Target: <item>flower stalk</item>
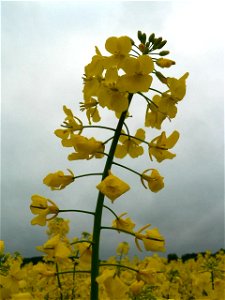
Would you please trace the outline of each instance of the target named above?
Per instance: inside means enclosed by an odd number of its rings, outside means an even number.
[[[96,281],[96,279],[99,274],[99,252],[100,238],[101,224],[103,207],[104,203],[104,199],[105,195],[99,191],[97,202],[95,213],[93,232],[92,258],[91,269],[92,270],[91,277],[91,300],[95,300],[98,299],[98,284]],[[124,123],[127,114],[127,110],[122,113],[118,122],[108,155],[105,165],[102,177],[102,181],[106,178],[110,169],[112,165],[115,152]],[[129,105],[134,94],[129,94]]]

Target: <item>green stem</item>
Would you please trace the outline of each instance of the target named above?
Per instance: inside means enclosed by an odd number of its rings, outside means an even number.
[[[96,125],[85,125],[81,127],[85,129],[86,128],[97,128],[110,130],[115,132],[115,129],[111,127]]]
[[[120,268],[125,268],[138,273],[140,271],[136,269],[134,269],[134,268],[119,264],[102,263],[101,265],[100,263],[100,267],[109,266],[114,266]]]
[[[56,273],[56,275],[59,274],[57,275],[63,274],[67,274],[82,273],[91,273],[91,270],[74,270],[76,271],[72,270],[68,270],[70,271],[64,271]]]
[[[128,171],[132,172],[137,175],[141,177],[141,174],[134,170],[128,167],[118,163],[114,162],[113,163],[113,164],[128,170]]]
[[[112,210],[112,209],[105,205],[102,206],[104,207],[110,211],[116,218],[117,220],[118,218],[117,214]]]
[[[93,244],[93,242],[88,240],[80,240],[70,243],[70,245],[74,245],[80,243],[88,243]]]
[[[211,280],[212,286],[212,290],[214,290],[214,273],[212,269],[211,274]]]
[[[119,233],[122,232],[136,237],[136,233],[134,232],[128,231],[121,229],[119,229],[115,227],[102,226],[101,229],[113,230],[119,232]],[[161,242],[164,240],[152,237],[144,237],[147,239],[157,241],[161,241]]]
[[[70,209],[72,210],[69,209],[67,210],[59,210],[59,212],[77,212],[82,213],[95,215],[95,213],[90,211],[80,210],[76,210]]]
[[[119,229],[115,227],[102,226],[101,229],[113,230],[119,232],[119,233],[122,232],[130,235],[135,236],[135,233],[130,231],[122,230],[124,229]]]
[[[56,264],[56,274],[58,285],[60,292],[60,300],[63,300],[62,289],[62,288],[59,275],[60,274],[57,262]]]
[[[91,275],[91,293],[90,300],[98,300],[98,285],[96,279],[99,274],[99,255],[100,237],[101,225],[102,213],[104,201],[104,195],[99,191],[97,202],[95,213],[94,223],[93,230],[93,239],[92,252]],[[116,148],[122,129],[127,113],[126,109],[121,115],[115,131],[114,135],[106,162],[102,177],[102,180],[108,176],[108,172],[111,168]],[[129,99],[129,105],[134,94],[129,94],[128,101]]]
[[[75,179],[83,177],[90,176],[102,175],[102,173],[86,173],[88,174],[84,174],[76,176],[73,178]]]
[[[75,277],[76,266],[76,262],[74,262],[73,271],[73,280],[72,278],[73,282],[72,295],[72,299],[70,300],[74,300],[75,298],[75,281],[76,275]]]

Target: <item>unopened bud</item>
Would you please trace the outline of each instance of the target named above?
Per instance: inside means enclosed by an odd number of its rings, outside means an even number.
[[[141,52],[143,53],[145,50],[145,46],[142,42],[138,47]]]
[[[137,36],[138,34],[138,38],[141,42],[142,35],[142,32],[140,31],[139,30]]]
[[[144,45],[146,41],[146,34],[144,33],[143,32],[141,41]]]
[[[156,49],[158,49],[158,47],[161,43],[162,42],[162,38],[160,37],[156,39],[155,39],[153,47],[154,51]]]
[[[160,72],[156,71],[155,74],[160,81],[165,84],[167,84],[167,78]]]
[[[165,56],[169,54],[170,52],[168,50],[165,50],[160,52],[159,53],[160,56]]]
[[[155,39],[155,35],[153,32],[149,37],[148,39],[149,43],[153,43]]]
[[[164,68],[168,68],[176,63],[175,62],[175,61],[165,58],[159,58],[158,60],[157,58],[156,64],[161,67]]]
[[[168,41],[164,40],[159,44],[158,49],[160,49],[164,47],[164,46],[167,42]]]

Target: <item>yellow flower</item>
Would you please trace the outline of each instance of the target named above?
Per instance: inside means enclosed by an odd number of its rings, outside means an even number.
[[[118,73],[116,68],[109,68],[107,71],[106,69],[105,80],[103,85],[102,83],[99,89],[98,98],[99,103],[103,108],[106,107],[111,110],[113,110],[116,114],[116,116],[120,116],[123,111],[127,110],[128,106],[128,93],[119,91],[119,90],[117,86]]]
[[[159,96],[157,97],[160,97],[160,101],[158,103],[158,109],[165,117],[169,117],[170,119],[175,118],[175,117],[177,113],[177,106],[176,108],[177,101],[168,93],[163,93],[161,97]]]
[[[114,221],[113,219],[112,226],[113,228],[117,228],[119,232],[119,229],[125,230],[126,231],[133,232],[133,228],[135,227],[135,223],[133,223],[133,222],[129,217],[125,219],[122,218],[123,216],[127,214],[128,213],[123,213],[119,216]]]
[[[83,96],[85,101],[85,103],[89,103],[91,98],[93,97],[97,97],[99,88],[100,87],[101,79],[93,77],[85,77],[84,80]]]
[[[86,115],[88,119],[89,123],[90,125],[92,121],[96,123],[100,121],[101,119],[97,106],[98,104],[97,100],[92,97],[91,97],[87,100],[84,101],[86,102],[80,102],[80,110],[82,111],[86,110]]]
[[[119,178],[115,176],[109,171],[109,175],[102,181],[96,186],[99,191],[109,198],[112,202],[130,189],[130,186]]]
[[[122,242],[118,244],[116,251],[117,255],[127,255],[129,251],[130,246],[129,245],[127,242]]]
[[[69,155],[68,158],[70,160],[86,159],[90,159],[94,157],[97,158],[102,158],[104,155],[104,147],[105,147],[103,143],[99,141],[96,141],[93,137],[89,139],[83,136],[79,135],[72,135],[70,139],[64,140],[62,140],[62,145],[65,147],[74,147],[74,148],[76,152]]]
[[[186,93],[186,79],[188,78],[189,74],[187,71],[180,79],[172,78],[167,78],[167,84],[172,97],[176,100],[179,101],[183,99]]]
[[[51,238],[42,246],[36,246],[37,250],[41,251],[47,254],[49,257],[54,258],[54,257],[57,258],[61,259],[66,258],[71,254],[71,250],[69,245],[65,241],[61,240],[59,233]]]
[[[19,292],[20,284],[20,283],[25,277],[26,273],[25,269],[22,269],[21,266],[22,260],[18,259],[14,259],[10,261],[10,267],[7,272],[7,275],[5,276],[0,275],[0,281],[1,285],[0,294],[1,296],[2,288],[4,287],[7,294],[7,290],[10,291],[10,294]],[[11,296],[10,298],[7,297],[2,299],[11,299]]]
[[[129,136],[121,135],[119,139],[119,141],[123,144],[118,144],[116,149],[115,156],[115,157],[120,158],[122,158],[128,154],[133,158],[135,158],[143,154],[144,152],[142,145],[141,147],[140,145],[145,138],[145,132],[142,128],[138,129],[135,135],[135,138],[133,138]]]
[[[136,296],[141,293],[142,290],[144,285],[145,284],[143,280],[136,280],[130,285],[129,289],[130,287],[130,290],[134,296]]]
[[[61,171],[57,171],[56,173],[51,173],[46,176],[43,180],[43,183],[50,187],[52,191],[53,190],[59,190],[63,189],[68,185],[74,181],[75,177],[73,173],[69,168],[68,170],[71,175],[63,175],[65,174]]]
[[[145,126],[154,128],[161,129],[161,125],[165,118],[166,118],[166,114],[159,110],[159,106],[161,99],[162,98],[158,95],[154,95],[152,99],[152,102],[147,106],[145,118]]]
[[[164,177],[160,176],[159,172],[155,169],[148,169],[144,171],[141,176],[141,181],[145,188],[148,188],[145,185],[144,180],[147,181],[148,186],[151,191],[153,192],[157,192],[163,188],[164,187],[164,183],[163,181]],[[146,175],[146,173],[149,171],[151,171],[151,173],[150,175]]]
[[[145,269],[141,268],[138,272],[137,277],[137,279],[142,280],[146,283],[149,284],[153,284],[154,282],[154,280],[156,276],[157,270],[153,268],[149,268],[149,267]]]
[[[105,47],[108,52],[112,54],[112,56],[108,57],[105,58],[104,63],[104,67],[107,69],[111,67],[120,67],[121,63],[128,55],[130,51],[132,46],[130,38],[126,36],[116,37],[112,36],[114,37],[111,37],[106,40]]]
[[[142,238],[144,245],[146,251],[157,251],[164,252],[165,250],[165,242],[164,238],[160,233],[157,228],[152,228],[154,229],[146,230],[145,237]]]
[[[34,299],[32,295],[28,292],[19,292],[21,293],[13,294],[11,299],[14,300],[32,300]]]
[[[47,233],[49,237],[59,234],[61,237],[65,237],[68,233],[70,229],[69,226],[69,220],[66,220],[62,218],[57,217],[49,221],[48,222],[48,228],[46,232]]]
[[[112,54],[117,55],[122,55],[120,56],[127,55],[130,51],[132,46],[130,38],[126,36],[123,36],[119,37],[109,37],[106,41],[105,46],[106,50]]]
[[[171,159],[175,157],[177,155],[168,151],[168,149],[170,149],[175,145],[179,138],[179,133],[178,131],[174,131],[167,139],[165,132],[163,131],[160,136],[157,137],[152,140],[149,144],[149,154],[151,161],[153,155],[159,163],[165,159]]]
[[[66,129],[56,129],[54,133],[55,133],[56,136],[62,139],[67,139],[73,132],[78,131],[79,135],[82,131],[83,125],[81,120],[73,115],[72,111],[69,109],[64,105],[63,108],[64,112],[66,115],[66,116],[64,123],[64,127],[65,125]]]
[[[38,264],[33,266],[33,270],[41,275],[48,277],[54,277],[55,275],[55,269],[52,269],[51,265],[40,262]]]
[[[0,255],[4,253],[4,251],[5,245],[3,240],[0,240]]]
[[[90,62],[86,67],[85,65],[85,75],[88,77],[96,76],[97,77],[101,77],[102,73],[104,69],[103,64],[104,58],[101,54],[98,48],[96,46],[96,56],[95,54],[92,58],[91,64]]]
[[[164,68],[168,68],[176,63],[175,62],[175,61],[165,58],[160,58],[156,60],[156,64],[161,67]]]
[[[33,195],[31,198],[32,202],[31,206],[30,204],[30,209],[33,214],[37,215],[36,217],[32,219],[31,223],[32,225],[36,225],[37,224],[41,226],[45,226],[47,220],[50,220],[56,217],[59,211],[59,210],[55,203],[49,199],[47,199],[41,196],[37,195]],[[50,214],[54,215],[52,217],[48,218],[48,215],[52,215]]]
[[[129,290],[128,286],[116,275],[114,270],[105,269],[100,276],[97,277],[96,280],[99,283],[97,284],[102,284],[109,298],[109,299],[114,300],[129,299],[127,294]]]
[[[91,243],[85,242],[81,242],[83,243],[78,243],[76,244],[76,248],[79,252],[79,266],[83,268],[90,268],[91,262],[92,252]]]
[[[152,82],[152,76],[148,75],[154,70],[154,65],[152,60],[150,56],[144,55],[142,55],[137,58],[131,57],[126,58],[122,64],[122,68],[126,74],[121,76],[118,80],[118,88],[122,91],[126,91],[130,93],[144,92],[148,91]]]
[[[150,226],[152,225],[148,224],[144,226],[137,232],[135,232],[135,241],[137,248],[141,251],[142,251],[140,246],[138,242],[138,240],[142,240],[146,251],[157,251],[164,252],[165,250],[165,240],[163,236],[160,233],[157,228],[155,228],[148,230],[145,231],[145,234],[142,234],[141,232]]]

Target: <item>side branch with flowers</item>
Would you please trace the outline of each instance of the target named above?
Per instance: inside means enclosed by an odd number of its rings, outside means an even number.
[[[154,194],[164,188],[164,177],[160,175],[158,170],[150,167],[144,171],[134,170],[128,166],[119,163],[116,159],[121,159],[128,155],[132,158],[136,158],[144,154],[144,146],[146,146],[150,160],[156,159],[159,164],[166,159],[173,159],[176,155],[170,151],[175,145],[180,137],[178,131],[172,132],[168,137],[164,131],[150,141],[146,140],[145,129],[139,128],[132,136],[126,121],[130,118],[129,109],[134,97],[138,97],[141,105],[146,105],[146,112],[144,118],[145,127],[160,129],[164,120],[175,118],[178,104],[185,96],[188,72],[179,78],[169,77],[162,74],[160,70],[175,65],[174,61],[165,57],[170,52],[162,49],[167,41],[152,34],[147,38],[146,34],[138,31],[138,46],[129,36],[111,37],[106,40],[105,47],[109,55],[102,55],[98,47],[90,63],[85,68],[83,94],[84,100],[80,104],[80,109],[86,113],[88,124],[86,125],[77,117],[73,114],[72,110],[64,106],[63,109],[66,116],[62,128],[55,130],[55,135],[60,139],[63,147],[73,148],[73,152],[68,157],[69,161],[85,159],[85,160],[106,158],[104,170],[97,172],[75,176],[72,170],[68,170],[69,174],[65,175],[63,171],[48,174],[42,182],[53,190],[62,190],[80,177],[95,176],[101,176],[101,180],[96,187],[99,191],[95,211],[85,211],[79,208],[60,210],[53,201],[37,194],[32,196],[31,212],[36,215],[31,222],[33,225],[37,224],[43,226],[62,212],[68,211],[93,215],[94,221],[92,234],[85,234],[82,240],[70,241],[57,232],[39,249],[47,254],[47,259],[54,261],[56,265],[56,273],[60,294],[59,298],[64,300],[61,277],[66,272],[70,272],[75,276],[75,272],[90,272],[90,292],[89,296],[91,300],[104,299],[101,295],[99,286],[110,299],[130,299],[131,292],[120,277],[120,268],[130,268],[126,265],[108,264],[109,268],[101,262],[99,251],[101,230],[114,230],[133,236],[138,249],[142,250],[139,241],[143,242],[146,251],[165,251],[165,240],[157,228],[149,229],[150,224],[146,224],[140,229],[135,231],[135,222],[128,217],[124,217],[127,213],[117,215],[112,208],[104,204],[105,197],[113,202],[130,189],[129,184],[114,174],[113,166],[121,167],[136,174],[145,188],[149,188]],[[118,121],[116,128],[100,125],[91,125],[101,121],[101,111],[102,107],[112,111]],[[82,132],[92,128],[113,132],[112,136],[105,141],[100,141],[94,137],[88,138]],[[111,211],[115,218],[111,227],[102,225],[102,213],[104,209]],[[74,269],[65,271],[62,267],[63,260],[75,259]],[[155,81],[161,83],[162,91],[154,87]],[[75,299],[76,289],[72,288],[70,299]],[[139,277],[141,270],[133,270]]]

